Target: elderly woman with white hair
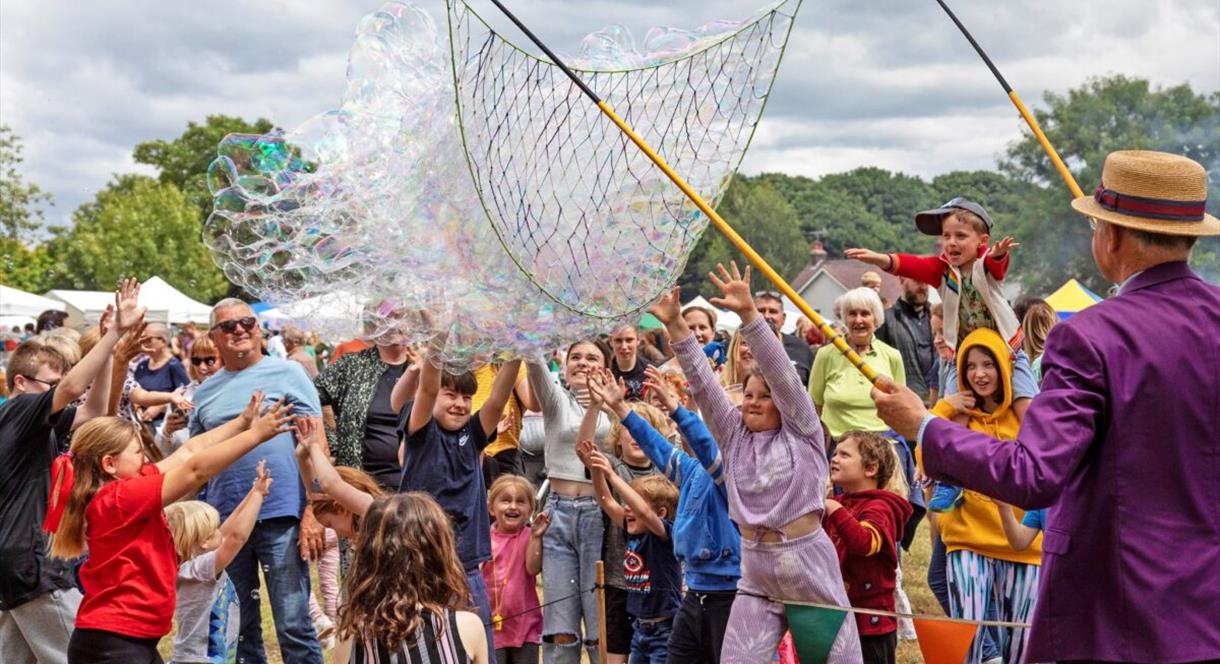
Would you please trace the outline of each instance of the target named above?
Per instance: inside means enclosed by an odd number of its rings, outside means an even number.
[[[815,357],[808,386],[813,401],[830,434],[836,439],[849,431],[887,432],[889,428],[877,415],[875,405],[870,397],[871,383],[832,345],[828,344],[819,349]],[[901,355],[898,350],[875,338],[875,330],[884,323],[884,310],[879,295],[872,288],[860,287],[846,292],[837,299],[834,305],[846,330],[846,341],[862,358],[880,374],[890,377],[898,384],[905,384],[905,371]]]

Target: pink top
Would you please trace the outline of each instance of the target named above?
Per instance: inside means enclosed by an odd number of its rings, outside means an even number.
[[[732,404],[710,368],[703,350],[692,334],[672,344],[690,386],[691,392],[723,454],[731,519],[739,525],[776,530],[807,513],[824,510],[823,496],[828,475],[828,464],[824,450],[823,431],[809,394],[803,386],[780,341],[762,318],[758,317],[739,329],[771,391],[771,396],[781,416],[780,429],[753,433],[744,426],[739,410]]]
[[[515,648],[527,643],[541,643],[542,619],[535,576],[526,570],[526,555],[530,540],[530,528],[523,528],[515,534],[502,533],[493,527],[491,531],[492,559],[482,564],[482,571],[493,615],[503,617],[502,628],[493,630],[494,649]]]

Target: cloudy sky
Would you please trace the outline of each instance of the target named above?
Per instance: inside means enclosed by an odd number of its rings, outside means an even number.
[[[0,119],[25,139],[26,177],[54,194],[58,204],[47,212],[50,224],[66,223],[71,212],[116,173],[142,170],[130,160],[136,142],[178,136],[188,122],[214,113],[267,118],[287,129],[336,104],[343,89],[346,52],[359,17],[377,8],[377,2],[250,0],[243,2],[123,0],[78,3],[65,0],[0,0]],[[1019,137],[1021,121],[993,78],[933,0],[805,0],[764,121],[743,167],[747,172],[778,171],[816,176],[868,164],[928,177],[951,170],[991,167],[1007,143]],[[1063,92],[1096,75],[1125,73],[1168,85],[1189,82],[1197,92],[1220,89],[1220,2],[1213,0],[954,0],[955,10],[1029,105],[1036,105],[1045,91]],[[747,17],[764,3],[748,0],[506,0],[523,20],[560,52],[575,52],[583,34],[617,22],[641,36],[654,25],[692,28],[717,19]],[[471,0],[479,12],[492,19],[497,12],[488,0]],[[444,17],[441,0],[423,0],[438,22]]]

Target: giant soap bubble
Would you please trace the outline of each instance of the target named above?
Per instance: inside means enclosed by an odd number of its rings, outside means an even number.
[[[534,356],[573,340],[638,320],[644,308],[673,284],[708,220],[580,92],[557,67],[510,44],[460,0],[449,0],[446,31],[416,4],[392,2],[361,20],[348,60],[347,87],[339,108],[315,116],[290,133],[226,136],[207,175],[216,206],[205,227],[204,239],[227,278],[325,332],[427,340],[451,363]],[[722,195],[756,128],[792,23],[783,3],[742,22],[717,22],[692,31],[654,28],[637,49],[629,32],[615,26],[587,36],[568,63],[710,203]]]

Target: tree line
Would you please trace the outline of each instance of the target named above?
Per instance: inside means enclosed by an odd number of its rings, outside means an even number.
[[[1021,242],[1009,273],[1028,294],[1046,294],[1073,276],[1100,293],[1107,287],[1090,257],[1088,224],[1067,207],[1070,195],[1035,138],[1027,131],[998,157],[995,169],[945,173],[928,180],[871,166],[814,178],[775,173],[736,177],[718,204],[718,211],[782,275],[791,280],[808,263],[810,244],[818,238],[832,258],[854,245],[887,251],[929,252],[934,242],[913,229],[914,212],[934,207],[957,195],[986,205],[996,224],[996,236],[1013,235]],[[222,137],[231,132],[263,134],[275,128],[271,121],[211,115],[172,140],[152,140],[135,146],[134,161],[155,168],[157,176],[120,174],[72,214],[72,226],[43,228],[42,209],[51,196],[23,177],[20,139],[8,127],[0,127],[0,283],[39,293],[54,288],[109,290],[120,276],[162,277],[194,298],[207,302],[241,293],[212,262],[199,232],[213,202],[206,185],[206,170]],[[1086,192],[1097,184],[1105,154],[1118,148],[1176,151],[1204,164],[1209,174],[1209,212],[1220,215],[1220,91],[1199,95],[1186,84],[1159,88],[1144,80],[1120,75],[1093,79],[1063,95],[1047,94],[1035,116]],[[717,262],[743,258],[712,228],[697,242],[679,282],[688,298],[706,286],[703,276]],[[1220,281],[1220,239],[1210,238],[1197,245],[1192,262],[1210,281]]]

